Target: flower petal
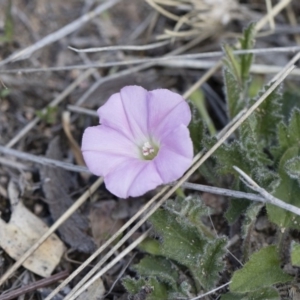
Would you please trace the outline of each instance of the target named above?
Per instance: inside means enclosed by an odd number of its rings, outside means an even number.
[[[132,134],[128,119],[125,113],[120,93],[116,93],[111,96],[104,105],[101,106],[97,111],[98,114],[100,119],[100,123],[107,126],[112,128],[122,133],[128,138],[134,140]]]
[[[121,164],[128,160],[128,157],[124,156],[121,156],[105,153],[97,151],[83,151],[83,156],[86,164],[88,168],[94,175],[101,176],[105,176],[112,171]]]
[[[180,95],[170,91],[166,89],[158,89],[153,91],[148,92],[148,103],[149,113],[148,126],[149,130],[154,138],[159,139],[169,132],[173,130],[179,125],[183,124],[187,126],[190,122],[191,118],[191,112],[189,107],[186,101]]]
[[[126,198],[130,196],[135,197],[142,195],[148,191],[153,189],[163,183],[152,161],[146,161],[130,159],[120,165],[105,177],[105,184],[107,189],[112,193],[117,196],[121,198]]]
[[[122,88],[120,92],[123,103],[125,113],[127,116],[132,133],[135,138],[141,141],[145,141],[145,137],[148,137],[148,110],[147,101],[148,103],[147,97],[148,91],[141,87],[137,86],[128,86],[123,88]]]
[[[181,125],[170,133],[162,139],[159,151],[157,157],[155,157],[153,161],[164,183],[168,183],[176,180],[181,177],[184,173],[191,165],[193,157],[193,147],[189,132],[186,126]]]
[[[176,129],[164,136],[162,140],[161,141],[161,147],[166,147],[170,150],[187,158],[192,160],[193,158],[193,144],[190,135],[189,129],[184,125],[179,125]]]
[[[101,124],[106,125],[119,131],[125,134],[129,138],[133,140],[141,142],[145,140],[148,135],[147,121],[148,117],[147,108],[147,90],[141,87],[137,86],[128,86],[121,89],[120,93],[112,95],[104,105],[98,109],[98,112],[100,119]]]
[[[82,142],[82,151],[84,159],[90,171],[94,174],[100,176],[104,176],[113,169],[119,164],[125,161],[129,158],[139,158],[139,151],[138,147],[123,135],[117,131],[106,126],[102,125],[97,125],[99,126],[90,127],[86,129],[83,135]]]

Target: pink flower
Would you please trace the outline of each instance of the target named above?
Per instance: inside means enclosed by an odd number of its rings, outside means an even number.
[[[189,106],[181,96],[166,89],[160,89],[148,91],[138,86],[128,86],[121,89],[120,93],[113,94],[103,106],[98,109],[101,125],[87,128],[83,134],[82,147],[83,156],[88,168],[93,174],[104,177],[106,188],[112,193],[121,198],[134,197],[142,195],[146,192],[153,189],[162,184],[169,183],[180,178],[191,164],[193,156],[193,147],[187,126],[192,118]]]

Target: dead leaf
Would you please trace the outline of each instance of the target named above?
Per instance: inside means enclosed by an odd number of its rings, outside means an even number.
[[[12,214],[9,223],[6,223],[0,218],[0,247],[4,249],[5,252],[14,259],[18,260],[49,228],[35,215],[26,208],[19,199],[18,191],[16,185],[11,181],[9,185],[8,193],[11,204]],[[64,245],[54,233],[23,263],[23,266],[34,273],[44,277],[49,277],[60,261],[65,249]]]
[[[101,278],[98,278],[95,282],[88,287],[83,293],[76,298],[78,300],[87,300],[85,299],[92,300],[98,300],[102,298],[103,295],[104,297],[105,292],[105,288],[103,282]]]
[[[43,182],[43,188],[47,201],[48,206],[53,219],[56,220],[73,204],[73,200],[69,197],[69,191],[72,186],[74,186],[74,182],[72,182],[70,173],[60,168],[47,166],[42,166],[40,171]],[[92,253],[95,249],[95,245],[91,237],[86,234],[86,232],[89,228],[88,220],[78,211],[62,224],[58,230],[62,239],[74,249],[86,253]],[[46,155],[46,157],[59,160],[62,160],[59,140],[58,136],[50,142]]]
[[[116,207],[117,203],[113,200],[108,200],[106,201],[102,201],[93,205],[89,217],[91,225],[92,233],[94,240],[98,247],[102,245],[105,240],[106,240],[116,232],[123,226],[124,222],[119,219],[115,219],[112,217],[112,213]]]

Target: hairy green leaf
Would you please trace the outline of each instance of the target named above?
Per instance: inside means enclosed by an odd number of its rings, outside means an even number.
[[[241,49],[247,50],[248,49],[253,49],[255,44],[255,36],[256,32],[255,27],[256,23],[251,23],[245,30],[244,28],[243,36],[240,40]],[[246,54],[240,55],[241,75],[243,82],[247,82],[249,80],[250,76],[250,70],[253,60],[253,53],[250,53]]]
[[[165,300],[169,299],[168,297],[168,293],[167,288],[163,283],[159,282],[156,278],[152,277],[145,279],[142,278],[137,280],[134,279],[129,277],[125,277],[122,281],[122,283],[126,289],[129,293],[135,295],[136,299],[155,300]]]
[[[123,285],[130,294],[137,294],[145,285],[145,279],[141,278],[137,279],[132,278],[128,276],[127,276],[122,279],[122,283]]]
[[[227,238],[218,238],[213,242],[207,243],[204,250],[204,253],[200,259],[200,263],[201,269],[197,270],[196,276],[200,277],[199,273],[203,274],[203,277],[201,274],[201,282],[204,287],[214,287],[217,282],[219,278],[219,272],[224,269],[224,262],[222,258],[226,255],[226,250]]]
[[[196,107],[201,120],[205,123],[208,130],[211,135],[215,135],[216,134],[216,130],[212,120],[211,119],[208,112],[205,103],[205,99],[204,94],[201,89],[200,91],[198,88],[190,97],[190,98],[194,106]]]
[[[293,179],[297,179],[300,184],[300,157],[298,156],[299,157],[294,157],[287,161],[285,165],[285,168],[288,175]]]
[[[159,242],[156,240],[151,238],[147,238],[139,244],[138,248],[143,251],[149,254],[156,255],[161,255],[160,249],[159,246]]]
[[[190,135],[193,143],[195,153],[201,152],[202,148],[202,141],[204,137],[205,133],[205,127],[203,119],[202,119],[199,111],[195,104],[191,101],[189,101],[189,105],[191,109],[192,114],[192,118],[190,123],[189,126]]]
[[[175,266],[167,259],[162,257],[146,256],[137,264],[133,266],[133,270],[138,271],[139,275],[147,277],[150,276],[158,278],[163,282],[168,285],[170,285],[175,291],[176,289],[177,281],[179,277],[179,273],[177,269],[175,269]]]
[[[291,245],[291,261],[292,265],[299,267],[300,265],[300,244],[293,241]]]
[[[278,172],[280,177],[280,181],[279,185],[275,189],[275,190],[272,194],[276,197],[287,203],[300,207],[300,202],[298,196],[296,196],[300,194],[300,187],[298,182],[296,179],[292,179],[286,172],[286,163],[296,157],[300,155],[300,148],[297,146],[288,149],[284,154],[281,159],[279,163]],[[287,227],[299,229],[300,227],[300,216],[297,216],[291,212],[285,210],[276,206],[270,205],[272,204],[267,204],[267,209],[268,215],[270,220],[282,228],[287,228]]]
[[[223,73],[225,88],[225,92],[227,101],[228,113],[231,119],[235,117],[246,105],[246,101],[244,92],[243,87],[240,81],[239,75],[235,67],[235,61],[230,61],[229,56],[230,58],[234,57],[230,55],[231,50],[227,49],[227,59],[225,62],[223,69]]]
[[[284,122],[280,122],[278,129],[278,135],[279,147],[278,151],[277,156],[280,157],[290,148],[294,146],[297,146],[300,138],[300,111],[298,108],[294,108],[292,111],[290,119],[287,126]]]
[[[232,49],[228,45],[224,45],[224,50],[226,54],[224,61],[223,76],[224,76],[225,90],[228,108],[229,117],[232,119],[245,107],[247,106],[248,100],[248,93],[250,78],[250,69],[253,59],[253,54],[246,54],[234,56]],[[243,36],[240,40],[241,49],[245,50],[252,49],[254,45],[255,30],[255,26],[253,23],[244,30]]]
[[[288,89],[283,90],[283,100],[281,113],[283,116],[285,122],[288,123],[291,116],[292,111],[296,108],[300,109],[300,104],[299,100],[300,94],[299,87],[293,83],[289,83]]]
[[[222,262],[226,241],[224,238],[219,238],[213,237],[212,233],[201,223],[201,216],[208,210],[202,206],[200,199],[189,197],[185,199],[177,199],[177,201],[168,201],[164,209],[157,210],[150,219],[155,231],[161,239],[161,252],[164,256],[169,258],[188,268],[192,275],[198,288],[210,289],[219,278],[219,272],[223,271],[224,266]]]
[[[253,203],[248,208],[245,214],[244,221],[243,219],[242,232],[244,241],[243,244],[243,255],[244,260],[248,260],[249,254],[250,256],[251,238],[251,234],[256,221],[258,215],[263,206],[263,204]]]
[[[280,283],[284,283],[292,280],[292,277],[283,272],[283,271],[280,267],[280,261],[278,253],[275,246],[269,246],[259,250],[251,256],[249,261],[243,266],[243,268],[235,272],[232,278],[232,282],[230,285],[230,290],[233,292],[243,293],[250,292],[254,291],[263,287],[270,287],[275,284]]]
[[[221,300],[267,300],[265,299],[272,300],[280,300],[280,296],[278,292],[275,288],[263,288],[256,291],[247,293],[240,294],[236,293],[232,293],[230,292],[224,295],[222,295]]]

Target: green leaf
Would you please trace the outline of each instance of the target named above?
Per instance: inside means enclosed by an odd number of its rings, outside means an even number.
[[[227,101],[229,117],[232,119],[248,104],[248,92],[250,80],[250,69],[253,59],[253,54],[246,54],[234,56],[232,49],[228,45],[224,45],[224,50],[226,54],[224,61],[223,73],[225,86],[225,92]],[[251,24],[250,26],[243,31],[243,36],[240,40],[241,49],[244,50],[252,49],[254,46],[255,29],[255,25]]]
[[[145,281],[143,278],[137,279],[138,280],[132,278],[128,276],[127,276],[122,279],[122,283],[123,285],[130,294],[137,294],[145,285]]]
[[[279,124],[282,119],[281,112],[282,94],[279,87],[276,90],[272,92],[246,121],[240,126],[239,130],[241,138],[241,141],[248,159],[252,161],[256,161],[257,165],[262,166],[271,165],[272,161],[266,154],[265,150],[273,146],[277,139],[277,128],[276,124]],[[269,87],[269,85],[266,85],[255,99],[250,100],[250,105],[254,104]]]
[[[188,225],[184,226],[179,222],[176,219],[177,216],[163,209],[160,209],[155,212],[150,219],[156,233],[162,238],[161,243],[161,253],[167,257],[172,259],[188,267],[194,266],[195,268],[195,264],[199,259],[200,253],[203,253],[206,240],[203,236],[201,236],[196,228]]]
[[[205,102],[205,98],[203,93],[202,90],[199,89],[197,90],[191,94],[190,99],[197,109],[200,117],[206,125],[211,135],[215,135],[216,134],[216,130],[212,120],[211,119],[208,113]]]
[[[278,130],[278,135],[279,145],[280,155],[284,155],[282,154],[287,151],[287,149],[292,147],[298,145],[298,144],[300,137],[300,111],[297,107],[291,111],[292,112],[288,125],[285,125],[282,121],[279,125]]]
[[[8,4],[6,8],[5,14],[4,31],[4,35],[2,36],[0,36],[0,42],[8,42],[8,43],[13,41],[14,30],[14,26],[12,12],[12,1],[8,1]]]
[[[300,148],[297,146],[288,149],[284,154],[281,159],[279,163],[278,171],[280,178],[280,182],[272,194],[277,198],[290,204],[300,207],[300,203],[299,199],[296,195],[300,195],[300,187],[298,182],[296,179],[292,179],[286,172],[286,163],[290,161],[294,158],[299,156],[300,152]],[[270,204],[267,204],[267,208],[268,216],[270,220],[282,228],[293,228],[300,229],[300,217],[290,212],[278,207],[274,206]]]
[[[205,133],[205,126],[198,109],[197,108],[195,104],[191,101],[189,101],[189,105],[191,109],[192,114],[192,118],[190,123],[189,126],[190,135],[193,143],[195,153],[199,153],[202,149],[202,141],[204,137]]]
[[[291,261],[292,265],[299,267],[300,267],[300,244],[295,242],[296,241],[292,241],[291,248]]]
[[[56,106],[48,106],[47,108],[42,110],[38,110],[36,111],[36,115],[42,120],[48,124],[52,125],[56,122],[58,107]]]
[[[3,88],[5,89],[1,89],[0,92],[0,98],[5,98],[10,94],[11,90],[7,88]]]
[[[297,179],[300,184],[300,157],[298,156],[299,157],[294,157],[288,161],[286,162],[285,167],[287,174],[293,179]]]
[[[232,278],[232,282],[230,285],[230,290],[233,292],[243,293],[250,292],[254,291],[263,287],[270,287],[275,284],[280,283],[284,283],[292,280],[292,277],[283,272],[280,266],[280,261],[278,253],[275,246],[269,246],[259,250],[251,256],[249,261],[245,264],[243,268],[235,272]]]
[[[281,122],[283,118],[281,113],[283,100],[282,90],[281,85],[271,93],[262,103],[255,111],[253,115],[255,116],[256,120],[256,126],[257,135],[259,142],[264,147],[268,147],[272,145],[277,137],[277,125]],[[270,85],[271,84],[266,84],[259,93],[257,97],[249,101],[251,106],[269,89]]]
[[[235,176],[237,178],[239,177],[237,172],[233,168],[234,165],[238,167],[248,174],[250,174],[253,166],[255,167],[254,163],[246,159],[245,160],[246,154],[245,149],[243,149],[242,144],[236,140],[229,144],[222,144],[215,152],[213,156],[216,160],[217,163],[216,168],[217,173],[221,175],[226,175],[230,174]],[[212,143],[213,139],[210,140],[206,139],[203,142],[205,143],[205,147],[209,149]]]
[[[138,272],[140,274],[139,275],[147,277],[150,276],[154,277],[159,278],[159,280],[169,285],[174,289],[172,290],[176,290],[177,281],[179,277],[179,272],[171,262],[165,258],[161,257],[145,256],[138,264],[134,265],[132,269]]]
[[[299,101],[300,93],[298,85],[290,82],[287,82],[287,88],[289,89],[285,89],[283,93],[282,109],[281,114],[283,115],[285,123],[289,122],[290,116],[291,116],[291,112],[296,108],[300,109],[300,103]]]
[[[251,203],[249,200],[243,199],[230,199],[230,202],[229,207],[226,212],[225,215],[227,221],[231,224],[232,224],[237,221],[237,220],[247,209]]]
[[[235,59],[232,54],[232,50],[226,47],[225,49],[227,56],[224,65],[223,69],[223,73],[225,88],[225,92],[228,109],[229,118],[233,119],[246,105],[246,99],[242,83],[241,82],[241,78],[239,78],[240,74],[239,73],[236,65],[237,63]]]
[[[256,291],[247,293],[240,294],[236,293],[232,293],[230,292],[224,295],[222,295],[221,300],[267,300],[265,299],[272,300],[280,300],[280,296],[278,292],[275,288],[263,288]]]
[[[263,206],[263,204],[252,203],[248,208],[245,214],[242,227],[242,233],[244,241],[243,244],[243,261],[248,260],[248,258],[250,254],[251,242],[251,234],[257,218],[257,216],[261,210]]]
[[[176,221],[183,226],[189,225],[189,226],[197,228],[200,234],[204,234],[205,237],[210,238],[214,238],[214,234],[205,226],[201,220],[201,216],[205,216],[210,214],[210,209],[206,206],[204,206],[200,198],[192,196],[189,196],[185,198],[177,198],[176,201],[167,201],[165,204],[165,208],[173,214],[177,216],[177,215],[181,216],[176,218]]]
[[[256,23],[251,23],[245,30],[244,28],[243,36],[240,40],[241,49],[247,50],[248,49],[253,49],[255,44],[255,36],[256,32],[255,27]],[[250,70],[253,60],[253,54],[250,53],[246,54],[240,55],[241,75],[243,82],[247,82],[249,80],[250,74]]]
[[[125,277],[122,281],[122,283],[126,289],[130,294],[135,295],[136,299],[155,300],[165,300],[169,299],[168,296],[167,288],[163,283],[159,282],[156,278],[150,277],[147,279],[143,279],[143,278],[136,280],[129,277]]]
[[[147,295],[145,299],[148,300],[164,300],[168,299],[168,294],[166,286],[160,282],[156,278],[150,277],[147,281],[145,287],[143,287],[143,290],[147,289],[146,290],[147,294],[149,291],[149,295]],[[143,291],[142,290],[142,295],[146,294]]]
[[[201,276],[202,279],[201,282],[204,287],[210,287],[210,288],[214,287],[217,282],[219,278],[219,272],[224,269],[225,266],[222,258],[226,255],[226,250],[227,238],[218,238],[213,242],[207,243],[205,247],[204,252],[200,260],[201,269],[197,270],[196,274],[199,278],[199,271],[205,276]]]
[[[225,251],[226,240],[223,238],[214,237],[210,231],[201,221],[201,217],[207,210],[201,203],[200,199],[189,197],[185,199],[178,199],[175,201],[168,201],[164,209],[157,210],[150,219],[156,234],[161,238],[160,245],[162,255],[188,268],[192,275],[199,290],[200,286],[205,289],[213,287],[215,282],[219,279],[219,274],[224,268],[222,261]]]
[[[160,249],[159,246],[159,242],[156,240],[151,238],[147,238],[139,244],[138,248],[143,251],[149,254],[156,255],[161,255]]]
[[[258,123],[258,119],[256,117],[253,113],[240,127],[241,138],[240,137],[246,158],[254,165],[254,164],[262,166],[269,165],[273,162],[269,159],[264,151],[264,146],[261,138],[259,134],[260,127]]]

